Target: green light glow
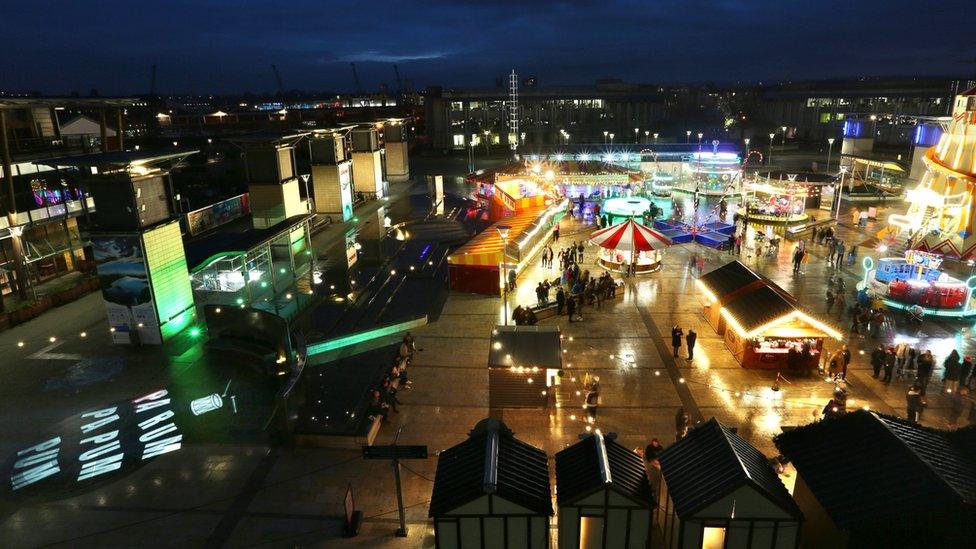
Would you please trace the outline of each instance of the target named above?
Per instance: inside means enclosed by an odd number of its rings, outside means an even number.
[[[190,335],[194,337],[197,337],[201,335],[201,329],[198,327],[192,327],[190,331]]]
[[[402,332],[422,326],[427,323],[426,315],[420,318],[380,327],[370,330],[355,333],[334,339],[324,341],[308,345],[307,352],[308,357],[349,346]]]

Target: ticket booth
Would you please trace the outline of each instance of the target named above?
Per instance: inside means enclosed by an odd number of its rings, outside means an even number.
[[[552,509],[548,460],[545,452],[515,438],[513,432],[500,421],[488,418],[479,422],[471,432],[467,440],[440,453],[428,515],[434,520],[435,546],[440,549],[547,549],[549,545],[549,526]]]
[[[660,454],[662,481],[657,495],[659,503],[655,510],[655,521],[663,539],[662,547],[670,549],[731,549],[735,548],[792,549],[798,548],[804,516],[764,455],[744,440],[714,418],[689,430],[689,434]]]
[[[587,435],[579,442],[555,454],[557,494],[559,513],[559,549],[602,549],[606,548],[641,549],[649,547],[651,518],[653,503],[651,489],[642,458],[609,436],[598,432]]]

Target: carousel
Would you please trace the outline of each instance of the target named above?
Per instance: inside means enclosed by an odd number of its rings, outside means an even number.
[[[589,241],[600,247],[598,263],[607,270],[626,274],[632,264],[634,274],[652,273],[660,268],[664,249],[671,246],[672,242],[668,237],[646,226],[639,224],[632,218],[624,222],[592,233]]]

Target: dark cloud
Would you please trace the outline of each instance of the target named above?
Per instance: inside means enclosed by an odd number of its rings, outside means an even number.
[[[148,90],[151,64],[158,65],[158,88],[165,92],[267,91],[275,87],[270,65],[276,63],[288,88],[347,90],[354,87],[348,63],[354,61],[367,88],[393,82],[392,62],[416,85],[492,86],[496,77],[516,68],[520,73],[536,75],[543,84],[584,84],[605,76],[639,82],[723,82],[870,75],[973,74],[976,54],[965,14],[971,11],[969,0],[943,0],[936,9],[913,0],[788,0],[753,2],[738,0],[458,0],[353,2],[296,0],[286,3],[247,0],[95,1],[6,1],[0,12],[6,22],[5,53],[0,59],[0,85],[13,89],[39,89],[49,94],[96,88],[105,93],[134,93]]]

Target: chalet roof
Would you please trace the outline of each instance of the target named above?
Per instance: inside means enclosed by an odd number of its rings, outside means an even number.
[[[555,454],[557,493],[559,505],[572,503],[606,486],[649,508],[652,502],[650,486],[642,458],[616,441],[599,434],[588,436],[579,442]]]
[[[429,512],[430,517],[441,516],[486,494],[493,494],[542,515],[552,515],[548,462],[545,452],[515,438],[512,432],[500,421],[487,419],[482,421],[472,430],[468,440],[442,452],[439,457]]]
[[[708,421],[691,429],[685,437],[661,453],[660,457],[661,469],[678,516],[684,519],[742,486],[750,486],[763,494],[772,502],[794,517],[802,519],[802,513],[782,483],[765,456],[747,442],[712,418]]]
[[[778,448],[793,462],[802,478],[834,522],[843,528],[859,523],[884,522],[900,515],[964,510],[970,516],[976,511],[976,431],[972,428],[951,432],[928,428],[894,417],[863,410],[859,410],[840,417],[815,423],[778,435],[774,440]]]

